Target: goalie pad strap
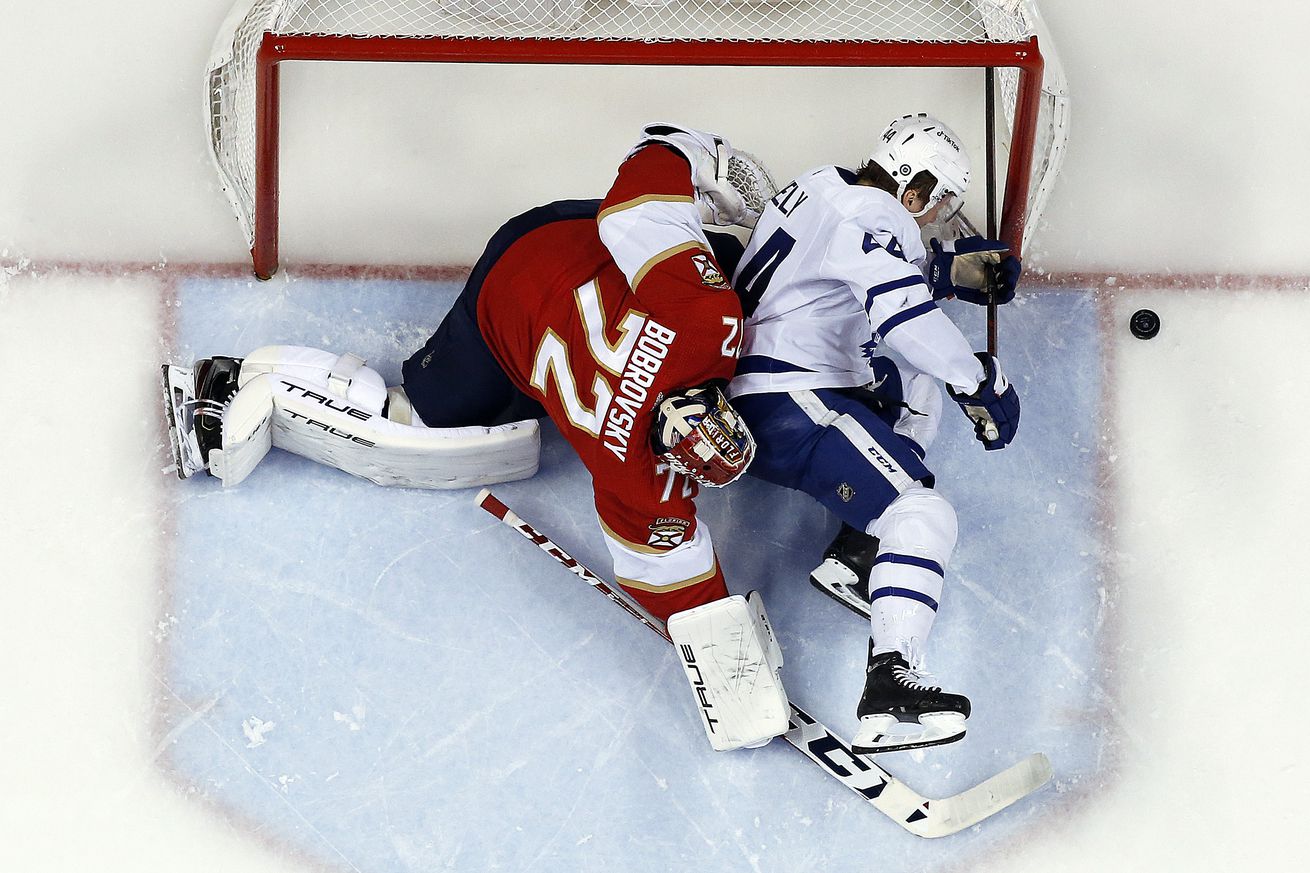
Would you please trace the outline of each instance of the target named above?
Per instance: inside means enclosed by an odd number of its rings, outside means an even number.
[[[355,377],[365,365],[365,359],[351,353],[346,353],[339,357],[330,371],[327,379],[329,391],[342,397],[346,396],[352,382]]]
[[[782,658],[758,594],[753,592],[750,600],[737,594],[672,615],[666,625],[694,695],[706,733],[715,751],[761,746],[787,730],[790,708],[778,671]]]

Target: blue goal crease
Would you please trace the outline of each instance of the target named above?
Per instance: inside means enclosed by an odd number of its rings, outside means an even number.
[[[979,827],[939,842],[913,838],[778,742],[754,751],[713,753],[702,736],[693,702],[662,643],[506,530],[488,528],[469,491],[433,492],[383,488],[275,450],[242,485],[224,491],[208,476],[169,484],[177,540],[167,572],[170,629],[160,643],[169,686],[185,700],[216,701],[199,719],[207,729],[179,731],[160,766],[294,856],[384,873],[444,868],[597,871],[705,866],[722,871],[867,871],[871,856],[886,873],[956,868],[962,852],[997,844],[1038,821],[1051,798],[1040,792]],[[1102,360],[1095,307],[1088,295],[1029,291],[1002,312],[1001,362],[1023,398],[1023,416],[1016,444],[1001,452],[982,452],[963,416],[947,420],[926,461],[960,517],[960,532],[925,660],[937,683],[971,696],[975,710],[965,741],[921,755],[888,758],[886,767],[929,797],[956,793],[1034,750],[1049,754],[1062,781],[1096,774],[1105,738],[1097,719],[1100,598],[1096,452]],[[805,580],[838,525],[810,498],[748,478],[699,501],[733,591],[761,590],[785,651],[784,679],[792,697],[840,733],[854,734],[868,625],[811,588]],[[274,287],[239,280],[197,279],[181,283],[175,352],[181,361],[284,342],[359,354],[394,384],[401,361],[430,335],[459,289],[453,282],[304,280]],[[494,489],[510,506],[603,576],[611,567],[594,518],[588,474],[549,426],[538,476]],[[952,301],[941,305],[974,339],[982,335],[981,309]],[[184,716],[162,713],[165,734]]]

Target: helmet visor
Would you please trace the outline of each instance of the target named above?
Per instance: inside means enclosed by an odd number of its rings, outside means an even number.
[[[917,219],[924,219],[930,223],[941,223],[948,222],[961,212],[963,204],[963,198],[939,183],[929,196],[924,206],[918,212],[911,212],[911,216]]]
[[[946,189],[936,200],[935,204],[930,205],[930,209],[936,207],[937,211],[935,221],[942,222],[948,222],[956,217],[960,212],[963,206],[963,197]]]

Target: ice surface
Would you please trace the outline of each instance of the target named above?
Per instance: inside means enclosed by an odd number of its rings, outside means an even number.
[[[1083,294],[1033,293],[1003,313],[1004,360],[1025,401],[1022,437],[1010,451],[985,454],[960,417],[951,417],[929,459],[960,515],[962,533],[927,661],[931,672],[975,702],[970,735],[957,746],[885,757],[885,765],[928,796],[954,794],[1036,749],[1051,755],[1059,783],[974,831],[937,844],[910,837],[779,741],[762,750],[715,754],[704,741],[690,695],[663,643],[472,504],[472,491],[436,492],[384,489],[276,450],[241,487],[224,491],[213,478],[171,483],[166,492],[175,534],[166,612],[173,625],[161,656],[179,703],[164,723],[188,725],[172,736],[165,766],[231,815],[257,823],[261,835],[321,863],[378,871],[692,869],[789,871],[920,870],[942,866],[965,851],[1004,843],[1042,819],[1057,795],[1096,781],[1104,751],[1102,497],[1098,487],[1101,379],[1095,308]],[[761,589],[786,652],[785,680],[793,698],[849,737],[861,684],[867,625],[808,586],[805,577],[837,525],[808,497],[750,480],[700,499],[733,590]],[[215,353],[243,354],[268,341],[313,345],[367,356],[389,381],[446,310],[457,288],[442,283],[191,281],[182,284],[175,316],[179,360]],[[541,474],[495,490],[509,505],[602,575],[610,566],[591,508],[588,475],[557,433],[548,427]],[[978,310],[954,313],[968,323]]]
[[[1073,86],[1075,119],[1068,158],[1027,265],[1126,276],[1002,309],[1001,357],[1026,393],[1021,442],[999,455],[943,444],[934,461],[965,525],[929,665],[978,704],[972,735],[956,748],[890,759],[886,765],[925,791],[952,791],[1038,747],[1054,756],[1059,784],[975,830],[933,845],[912,841],[784,748],[714,757],[657,642],[456,495],[398,495],[277,457],[237,493],[169,479],[154,379],[164,357],[247,350],[267,337],[344,345],[392,362],[425,336],[450,291],[418,286],[177,282],[246,256],[205,154],[197,73],[230,1],[105,3],[27,4],[0,29],[6,122],[0,145],[0,612],[6,717],[0,730],[0,870],[66,872],[484,869],[943,870],[979,873],[1298,870],[1310,852],[1304,723],[1310,672],[1305,384],[1310,282],[1265,283],[1252,273],[1306,275],[1307,198],[1271,198],[1251,169],[1278,166],[1283,191],[1305,191],[1310,162],[1285,160],[1286,147],[1308,139],[1306,3],[1229,4],[1043,3]],[[878,119],[930,108],[975,142],[982,121],[962,73],[923,87],[917,71],[872,79],[863,71],[679,70],[302,64],[284,69],[284,264],[468,263],[503,216],[553,197],[596,194],[639,125],[661,116],[725,131],[788,177],[824,161],[859,162]],[[861,630],[802,580],[830,525],[808,502],[749,482],[705,501],[735,586],[766,585],[797,698],[849,734]],[[502,494],[582,557],[606,567],[573,462],[549,438],[544,475]],[[1122,328],[1140,304],[1162,313],[1162,335],[1142,344]],[[221,519],[246,554],[189,551]],[[476,549],[496,566],[460,576],[452,562]]]

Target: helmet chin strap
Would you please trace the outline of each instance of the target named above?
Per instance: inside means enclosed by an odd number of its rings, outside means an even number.
[[[924,216],[935,206],[937,201],[931,197],[925,198],[925,205],[916,212],[911,210],[906,202],[906,197],[907,193],[915,193],[916,197],[922,196],[910,190],[908,181],[901,184],[898,198],[903,206],[905,206],[911,217],[918,218]],[[936,187],[941,187],[939,182]]]

